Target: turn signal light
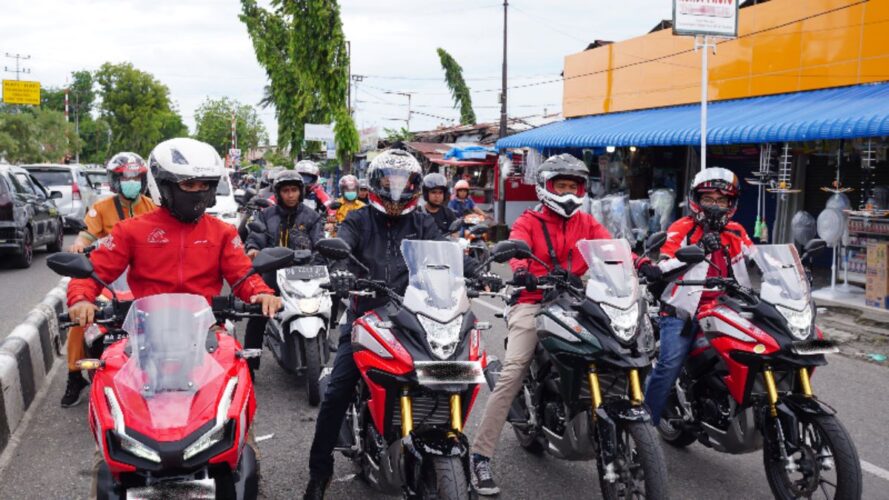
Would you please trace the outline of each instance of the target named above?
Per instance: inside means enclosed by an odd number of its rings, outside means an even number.
[[[96,370],[105,366],[105,362],[98,359],[87,359],[83,359],[76,361],[75,365],[78,369],[85,370]]]

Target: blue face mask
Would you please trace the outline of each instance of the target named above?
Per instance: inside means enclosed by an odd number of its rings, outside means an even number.
[[[138,180],[127,180],[120,182],[120,193],[126,198],[130,200],[136,200],[141,193],[142,189],[142,182]]]
[[[357,194],[359,193],[352,191],[348,191],[343,193],[346,200],[351,201],[353,201],[357,199]]]

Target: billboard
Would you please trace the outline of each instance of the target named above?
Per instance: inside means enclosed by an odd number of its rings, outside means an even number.
[[[3,80],[2,87],[3,102],[6,104],[22,104],[40,106],[40,82],[33,81]]]
[[[677,35],[710,35],[735,38],[738,32],[738,18],[739,0],[673,0],[673,33]]]
[[[334,136],[333,125],[329,124],[312,124],[306,123],[304,126],[304,140],[307,141],[322,141],[320,142],[334,141]]]

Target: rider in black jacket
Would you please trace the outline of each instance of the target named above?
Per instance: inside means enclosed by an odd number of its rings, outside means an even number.
[[[302,203],[305,190],[302,176],[291,170],[284,170],[276,176],[273,186],[277,204],[266,208],[256,216],[256,220],[265,226],[265,230],[261,232],[250,231],[245,244],[246,253],[251,259],[264,248],[279,246],[296,250],[300,249],[313,250],[315,243],[322,238],[324,222],[316,211],[311,209]],[[248,322],[245,334],[244,347],[261,349],[267,318],[251,318]],[[275,271],[262,275],[265,282],[279,294]],[[259,367],[260,358],[252,358],[247,360],[252,372]]]
[[[446,205],[449,198],[448,182],[444,175],[439,173],[430,173],[425,176],[423,180],[423,198],[426,203],[422,208],[424,212],[432,217],[443,234],[450,234],[450,226],[457,217],[455,213]]]
[[[354,283],[356,273],[363,278],[386,281],[398,294],[403,294],[408,285],[408,271],[401,253],[401,241],[406,240],[447,240],[431,217],[416,210],[421,188],[421,167],[409,153],[399,150],[388,150],[376,157],[368,169],[370,206],[350,212],[336,234],[348,244],[356,258],[370,270],[369,277],[361,271],[352,272],[341,269],[331,272],[331,281],[334,289],[341,293],[348,291]],[[316,430],[310,453],[310,480],[303,498],[322,499],[333,472],[334,459],[332,454],[347,408],[361,374],[352,359],[351,326],[355,319],[371,309],[385,305],[388,301],[386,297],[371,298],[364,297],[351,301],[346,325],[341,333],[329,382],[316,422]],[[464,261],[465,274],[474,277],[477,264],[472,258]],[[493,287],[499,286],[499,279],[485,274],[481,279]]]

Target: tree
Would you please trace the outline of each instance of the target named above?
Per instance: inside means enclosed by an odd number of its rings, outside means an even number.
[[[238,148],[245,150],[255,149],[259,145],[268,141],[267,132],[256,111],[252,106],[242,104],[235,100],[224,97],[220,99],[206,99],[195,113],[195,119],[196,125],[194,137],[199,140],[206,142],[214,146],[220,155],[224,156],[231,147],[231,116],[235,114]]]
[[[85,70],[72,72],[71,82],[68,86],[69,92],[69,116],[72,122],[79,116],[80,120],[91,119],[90,114],[93,109],[95,96],[92,73]],[[49,87],[41,90],[41,106],[45,109],[53,110],[64,113],[64,100],[65,88]]]
[[[265,68],[270,81],[271,99],[275,106],[278,123],[278,146],[288,147],[292,154],[299,155],[304,151],[304,123],[335,123],[334,130],[338,156],[343,165],[348,165],[352,154],[360,149],[360,138],[345,103],[348,86],[348,59],[337,0],[272,0],[270,10],[259,7],[255,0],[241,0],[242,12],[240,19],[246,25],[253,43],[258,62]]]
[[[404,127],[403,127],[399,129],[384,128],[385,140],[390,143],[401,142],[409,142],[414,140],[414,134]]]
[[[157,80],[151,74],[135,69],[131,63],[112,64],[107,62],[94,74],[101,98],[100,114],[110,125],[112,132],[111,151],[132,151],[146,156],[157,143],[167,139],[188,134],[181,118],[170,102],[168,87]]]
[[[442,67],[445,73],[445,81],[452,94],[455,108],[460,108],[460,123],[464,125],[476,124],[477,119],[472,107],[471,95],[470,90],[462,76],[462,68],[450,54],[442,48],[438,48],[437,52],[439,56]]]
[[[64,115],[58,111],[35,109],[24,111],[20,113],[0,115],[0,156],[13,163],[28,162],[60,162],[77,151],[80,146],[80,140],[76,135],[72,124],[65,122]]]
[[[101,117],[95,120],[82,120],[80,124],[80,136],[83,143],[83,147],[81,151],[80,159],[82,163],[103,164],[116,152],[111,150],[112,144],[111,145],[112,132],[110,124],[105,119]]]
[[[263,156],[263,159],[266,163],[266,167],[279,166],[283,166],[289,169],[294,167],[293,161],[289,157],[278,150],[270,148]]]

